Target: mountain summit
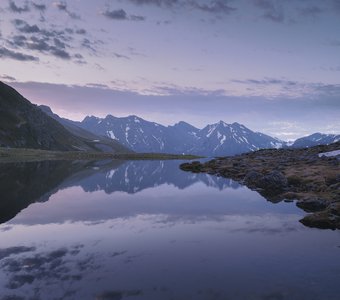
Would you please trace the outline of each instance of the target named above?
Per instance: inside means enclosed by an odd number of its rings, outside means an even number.
[[[120,118],[108,115],[104,118],[92,117],[87,117],[81,122],[77,123],[77,125],[98,135],[104,135],[118,141],[125,146],[137,152],[154,152],[167,153],[192,154],[208,156],[213,156],[232,155],[257,150],[263,148],[278,148],[283,146],[284,142],[261,133],[254,132],[243,125],[236,123],[228,124],[222,121],[215,124],[207,125],[204,129],[199,129],[186,122],[182,121],[172,126],[166,126],[145,120],[136,116],[131,116]]]

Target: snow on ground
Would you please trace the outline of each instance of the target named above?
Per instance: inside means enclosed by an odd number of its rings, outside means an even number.
[[[333,151],[321,153],[318,154],[319,157],[325,156],[328,157],[336,156],[340,155],[340,150],[337,150]]]

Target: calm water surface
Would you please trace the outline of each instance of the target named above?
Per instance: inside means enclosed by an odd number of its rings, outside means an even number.
[[[305,214],[292,203],[271,203],[255,192],[232,181],[204,174],[191,174],[178,169],[179,161],[104,162],[93,163],[71,162],[48,162],[0,165],[0,299],[13,300],[30,299],[88,299],[107,300],[172,299],[176,300],[201,299],[265,299],[270,300],[293,299],[340,299],[340,232],[307,228],[298,222]]]

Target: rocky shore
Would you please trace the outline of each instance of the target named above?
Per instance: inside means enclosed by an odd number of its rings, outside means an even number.
[[[318,146],[306,149],[266,149],[231,157],[223,157],[214,159],[204,163],[197,161],[181,164],[180,168],[185,171],[189,171],[197,173],[203,172],[232,179],[252,189],[257,191],[268,200],[274,202],[284,201],[291,202],[296,202],[296,205],[308,213],[300,222],[307,226],[311,227],[327,229],[340,229],[340,163],[339,156],[321,156],[320,153],[338,150],[340,149],[340,141],[334,144],[323,146]]]

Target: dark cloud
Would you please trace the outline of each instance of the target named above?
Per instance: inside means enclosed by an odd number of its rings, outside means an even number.
[[[254,79],[238,80],[231,80],[232,82],[245,84],[264,85],[284,85],[293,86],[298,84],[298,82],[294,81],[285,80],[281,79],[271,78],[265,78],[261,80]]]
[[[0,57],[3,58],[8,58],[20,61],[39,61],[39,58],[34,56],[28,55],[8,49],[4,47],[0,47]]]
[[[17,6],[15,2],[13,0],[9,0],[9,7],[10,11],[14,12],[15,13],[23,13],[28,12],[30,11],[27,1],[25,2],[24,6]]]
[[[81,46],[93,52],[96,52],[95,45],[95,43],[86,38],[85,37],[82,41],[81,45],[83,45]]]
[[[54,31],[42,30],[36,25],[30,25],[25,21],[16,19],[13,22],[19,32],[24,33],[29,35],[17,35],[8,40],[8,44],[15,48],[24,48],[33,51],[38,51],[45,54],[50,54],[58,58],[70,60],[72,55],[65,50],[70,46],[63,41],[66,39],[63,35],[64,31]]]
[[[85,33],[86,35],[86,30],[84,29],[77,29],[75,32],[78,34],[84,35]]]
[[[14,48],[25,48],[34,51],[38,51],[46,54],[50,54],[58,58],[69,60],[75,57],[76,63],[86,64],[82,57],[81,61],[77,57],[72,55],[68,50],[76,47],[70,45],[70,43],[74,43],[75,39],[71,36],[75,34],[85,36],[87,33],[85,29],[77,29],[67,28],[63,30],[47,29],[42,29],[35,25],[31,25],[24,20],[20,19],[14,19],[12,22],[20,35],[15,35],[7,39],[7,43]],[[78,41],[80,45],[96,53],[95,44],[85,37],[82,41]]]
[[[17,30],[23,33],[37,33],[41,31],[37,25],[32,25],[32,26],[28,24],[28,23],[23,20],[18,19],[14,19],[16,20],[13,20],[13,24],[14,24]]]
[[[44,4],[40,4],[33,2],[32,1],[32,6],[37,10],[41,12],[45,12],[47,8],[48,7]]]
[[[128,18],[128,16],[124,9],[119,9],[117,10],[107,10],[102,13],[104,16],[110,19],[119,20],[127,20]]]
[[[80,17],[79,15],[75,13],[70,11],[68,8],[67,3],[64,1],[57,1],[53,3],[55,7],[57,7],[60,11],[64,11],[67,15],[73,19],[80,19]]]
[[[137,5],[151,5],[162,6],[166,6],[170,7],[174,5],[179,3],[179,0],[127,0]]]
[[[131,15],[130,18],[131,20],[136,21],[145,21],[146,18],[143,16],[135,15]]]
[[[84,60],[84,58],[81,54],[77,53],[74,55],[75,60],[74,62],[80,65],[84,65],[88,63]]]
[[[228,3],[230,1],[224,0],[215,0],[213,1],[212,1],[208,4],[200,4],[199,2],[195,1],[191,1],[191,6],[195,8],[208,13],[217,14],[221,14],[221,13],[225,14],[229,14],[234,11],[236,10],[236,8],[229,6]]]
[[[340,84],[324,84],[320,83],[314,85],[316,91],[317,91],[324,95],[338,96],[339,98],[340,94]]]
[[[144,21],[145,19],[145,17],[136,15],[128,15],[125,10],[122,9],[112,10],[107,9],[106,11],[102,12],[102,15],[110,19],[115,20],[123,20],[140,21]]]
[[[299,8],[298,11],[300,15],[308,17],[316,17],[322,13],[324,12],[324,10],[317,6],[308,6],[310,7]]]
[[[283,10],[283,8],[279,2],[274,0],[253,0],[254,5],[265,12],[262,16],[265,19],[271,20],[271,21],[280,23],[284,22],[285,18]]]
[[[50,54],[54,56],[59,58],[68,60],[71,59],[71,55],[65,50],[66,46],[67,45],[59,40],[60,39],[54,38],[52,42],[48,39],[44,38],[39,38],[35,36],[31,36],[28,40],[25,44],[25,45],[27,49],[39,51],[46,54]]]
[[[12,255],[19,254],[27,252],[33,251],[36,249],[32,247],[17,246],[17,247],[4,248],[0,249],[0,260],[1,260]]]
[[[237,9],[229,5],[230,0],[218,0],[204,1],[207,3],[203,3],[199,1],[189,0],[180,1],[178,0],[127,0],[136,5],[152,5],[160,7],[167,7],[171,8],[176,6],[181,7],[186,7],[192,9],[197,9],[208,13],[217,14],[229,14]]]

